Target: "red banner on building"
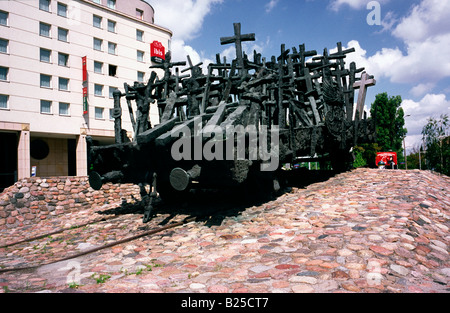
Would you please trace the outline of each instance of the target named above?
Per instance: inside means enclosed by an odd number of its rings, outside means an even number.
[[[88,96],[87,91],[87,87],[83,87],[83,115],[87,114],[88,112],[88,102],[87,100]]]
[[[163,63],[163,62],[165,59],[165,48],[161,43],[157,41],[153,41],[150,45],[151,50],[151,60],[156,63]]]
[[[82,58],[82,69],[83,85],[82,83],[83,89],[83,115],[89,114],[88,113],[88,96],[87,87],[88,83],[87,70],[87,57],[85,56],[83,57]]]
[[[83,79],[83,83],[87,82],[87,59],[85,55],[83,58],[82,56],[82,63]]]

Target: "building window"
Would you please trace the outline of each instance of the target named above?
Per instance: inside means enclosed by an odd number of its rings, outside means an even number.
[[[58,2],[57,7],[57,15],[64,17],[67,17],[67,5],[63,3]]]
[[[66,42],[68,41],[68,31],[69,30],[65,29],[58,27],[58,40]]]
[[[45,48],[40,48],[40,61],[43,62],[50,63],[51,61],[51,50],[43,49]]]
[[[39,9],[45,11],[50,12],[50,0],[39,0]]]
[[[51,110],[52,102],[50,101],[45,100],[41,100],[40,103],[40,113],[47,114],[51,114]]]
[[[99,28],[103,27],[102,26],[102,17],[95,15],[93,15],[93,26]]]
[[[69,55],[64,53],[60,53],[59,51],[58,56],[58,65],[68,67],[68,65]]]
[[[59,115],[68,116],[70,115],[70,110],[69,112],[70,105],[69,103],[59,102]]]
[[[112,42],[108,42],[108,53],[111,54],[116,55],[116,52],[117,44]]]
[[[137,74],[137,81],[140,82],[144,82],[145,73],[140,71],[138,71]]]
[[[4,11],[0,11],[0,25],[7,26],[8,26],[8,21],[9,13]]]
[[[116,89],[117,91],[117,87],[109,87],[109,98],[113,99],[111,98],[113,98],[113,94]]]
[[[107,0],[107,7],[111,9],[115,9],[116,5],[116,0]]]
[[[41,35],[39,36],[50,37],[51,31],[51,25],[41,22],[40,23],[39,33]]]
[[[8,53],[8,49],[9,41],[5,39],[0,39],[0,53],[4,53],[6,54]]]
[[[139,20],[143,20],[144,16],[144,12],[142,10],[138,9],[136,9],[136,18],[141,19]]]
[[[117,67],[118,66],[109,64],[108,71],[109,76],[115,77],[117,74]]]
[[[102,74],[103,72],[103,64],[102,62],[94,61],[94,71],[95,73]]]
[[[144,62],[144,52],[139,50],[137,50],[137,61],[142,62]]]
[[[0,109],[8,109],[9,96],[7,95],[0,94]]]
[[[136,40],[141,41],[141,42],[144,41],[143,36],[144,36],[144,32],[140,30],[137,29],[136,32]]]
[[[109,120],[113,120],[112,121],[116,119],[113,117],[114,115],[114,109],[110,108],[109,111]]]
[[[8,81],[8,76],[9,68],[5,67],[1,67],[0,65],[0,80],[4,81]]]
[[[101,39],[95,38],[94,37],[93,42],[94,50],[101,51],[102,51],[102,43],[103,41]]]
[[[103,117],[104,109],[99,107],[95,107],[95,119],[103,119]]]
[[[111,20],[108,20],[108,31],[111,32],[115,33],[116,31],[116,22]]]
[[[47,88],[51,88],[51,76],[49,75],[44,74],[40,74],[40,87]]]
[[[59,85],[58,83],[59,90],[64,91],[68,91],[69,89],[69,79],[65,78],[59,77]]]
[[[94,87],[94,95],[97,96],[103,96],[103,85],[97,84],[95,84]]]
[[[101,0],[93,0],[93,2],[100,4],[101,4]]]

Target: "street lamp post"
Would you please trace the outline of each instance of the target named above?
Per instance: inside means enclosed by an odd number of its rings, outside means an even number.
[[[407,161],[406,145],[405,143],[406,133],[404,137],[403,137],[404,153],[405,165],[405,169],[408,170]],[[406,115],[404,118],[410,117],[412,115]]]
[[[422,147],[420,144],[419,151],[419,170],[421,170],[421,151]]]

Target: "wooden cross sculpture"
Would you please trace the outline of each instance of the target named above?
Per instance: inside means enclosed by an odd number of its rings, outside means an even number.
[[[377,85],[376,84],[376,80],[372,77],[374,76],[370,76],[365,72],[361,73],[361,77],[360,81],[355,82],[352,88],[359,89],[359,93],[357,103],[357,116],[355,117],[359,117],[359,120],[361,120],[363,116],[365,101],[367,90],[368,87]]]

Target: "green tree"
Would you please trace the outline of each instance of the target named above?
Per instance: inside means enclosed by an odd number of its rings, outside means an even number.
[[[426,155],[427,167],[450,176],[450,147],[448,134],[450,126],[449,122],[449,118],[447,114],[444,115],[441,115],[440,119],[430,118],[422,130],[423,140],[426,146]]]
[[[355,146],[357,147],[354,147],[354,151],[355,159],[353,163],[353,167],[356,168],[364,167],[367,165],[367,161],[363,156],[364,150],[365,149],[359,146]]]
[[[377,135],[377,142],[383,151],[392,151],[397,152],[400,160],[403,150],[402,146],[403,138],[407,135],[407,130],[405,127],[404,112],[402,108],[401,109],[402,100],[401,96],[389,97],[387,93],[382,93],[377,95],[375,101],[372,105],[371,112],[372,117],[376,119],[377,129],[376,131]]]
[[[371,143],[367,144],[362,144],[355,147],[354,146],[355,162],[357,158],[362,158],[366,164],[362,165],[360,164],[361,160],[358,160],[358,162],[354,163],[354,167],[366,167],[375,168],[377,167],[375,162],[376,160],[376,156],[377,152],[381,152],[382,150],[377,143]]]

